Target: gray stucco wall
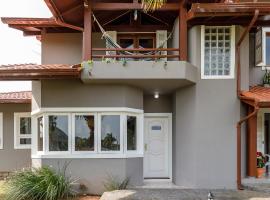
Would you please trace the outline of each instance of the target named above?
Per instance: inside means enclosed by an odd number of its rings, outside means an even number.
[[[236,188],[236,124],[240,117],[240,103],[236,95],[236,79],[222,80],[205,80],[199,79],[195,86],[191,86],[177,90],[174,96],[174,111],[175,121],[173,139],[173,178],[175,183],[182,186],[196,188]],[[200,27],[193,27],[189,33],[189,57],[191,63],[200,68]],[[248,88],[248,67],[249,65],[247,57],[249,48],[248,36],[241,47],[242,76],[246,77],[241,80],[243,89]],[[238,27],[236,31],[237,35],[236,42],[241,31]]]
[[[31,105],[29,104],[0,104],[0,113],[3,113],[3,149],[0,149],[0,172],[8,172],[20,169],[24,167],[30,167],[31,165],[31,150],[18,149],[14,149],[14,112],[31,112]]]
[[[99,158],[97,159],[93,158],[89,159],[85,158],[83,159],[42,159],[42,161],[38,161],[43,166],[50,166],[56,169],[61,169],[64,165],[68,164],[67,175],[72,177],[74,179],[78,180],[77,183],[85,185],[87,188],[87,193],[94,194],[101,194],[105,191],[104,184],[110,175],[122,181],[126,178],[130,178],[130,185],[135,186],[139,186],[143,184],[143,158],[139,158],[111,159],[113,158],[103,159]]]
[[[41,91],[41,103],[41,107],[126,107],[139,109],[143,109],[143,94],[142,90],[133,87],[122,85],[113,85],[103,84],[95,85],[85,84],[78,80],[43,80],[40,85]],[[33,98],[40,98],[36,97],[36,93],[33,93]],[[38,90],[38,85],[36,84],[34,89]]]
[[[143,100],[144,106],[144,113],[172,113],[173,109],[172,100],[172,96],[170,95],[160,95],[158,99],[156,99],[155,100],[154,95],[144,95],[144,102]]]
[[[76,64],[81,63],[82,59],[82,34],[80,33],[44,33],[46,34],[42,34],[42,60],[41,58],[42,64]],[[92,39],[94,48],[106,48],[105,41],[101,39],[102,35],[101,33],[93,33]],[[104,52],[100,52],[98,53],[105,54],[105,52]],[[92,52],[95,53],[97,52]]]

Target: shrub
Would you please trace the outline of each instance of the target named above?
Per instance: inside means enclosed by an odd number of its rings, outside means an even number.
[[[65,176],[66,166],[62,169],[57,172],[52,169],[48,167],[44,167],[36,169],[29,169],[17,172],[13,174],[10,178],[7,183],[7,192],[6,199],[9,200],[55,200],[68,198],[72,193],[71,187],[72,181],[71,179]]]
[[[119,178],[114,176],[109,175],[107,179],[104,183],[104,188],[105,186],[106,191],[121,190],[125,190],[128,187],[129,183],[129,178],[126,178],[122,180],[119,180]]]

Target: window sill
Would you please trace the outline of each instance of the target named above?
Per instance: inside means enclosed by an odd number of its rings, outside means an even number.
[[[129,158],[144,157],[144,155],[142,154],[136,153],[138,154],[67,154],[49,155],[32,155],[31,158],[34,159],[50,158],[57,159],[63,158],[72,159],[91,158]]]

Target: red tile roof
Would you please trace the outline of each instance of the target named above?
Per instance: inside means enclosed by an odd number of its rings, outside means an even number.
[[[256,99],[260,102],[270,102],[270,88],[259,86],[254,86],[256,87],[252,87],[249,91],[245,91],[241,93],[246,97],[248,97]]]
[[[21,91],[19,92],[14,92],[0,93],[0,103],[31,103],[32,93],[31,91]]]
[[[0,65],[0,80],[30,80],[51,79],[60,79],[71,78],[75,79],[80,78],[80,65],[54,64],[39,65],[35,64],[16,64],[14,65]]]
[[[54,26],[59,26],[56,22],[54,18],[25,18],[7,17],[2,17],[1,19],[4,24],[15,25],[38,25],[49,26],[56,25]]]
[[[242,94],[242,96],[247,97],[254,100],[253,101],[252,103],[251,100],[242,100],[245,102],[249,104],[253,104],[255,99],[256,100],[257,100],[259,104],[260,107],[270,107],[270,88],[259,86],[255,86],[249,89],[251,90],[248,91],[244,91],[240,94]]]

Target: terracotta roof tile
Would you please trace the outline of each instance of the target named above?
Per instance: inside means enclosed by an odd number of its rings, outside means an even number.
[[[8,17],[2,17],[1,19],[3,23],[11,25],[57,25],[55,19],[51,18],[24,18]]]
[[[80,65],[54,64],[39,65],[30,63],[31,64],[24,64],[4,65],[0,65],[0,80],[33,80],[46,79],[67,78],[80,78]]]
[[[256,99],[260,102],[270,102],[270,88],[260,86],[256,86],[252,87],[249,91],[247,91],[242,92],[242,93],[243,96],[252,98]]]
[[[19,92],[14,92],[0,93],[0,103],[31,103],[32,93],[31,91],[21,91]]]

